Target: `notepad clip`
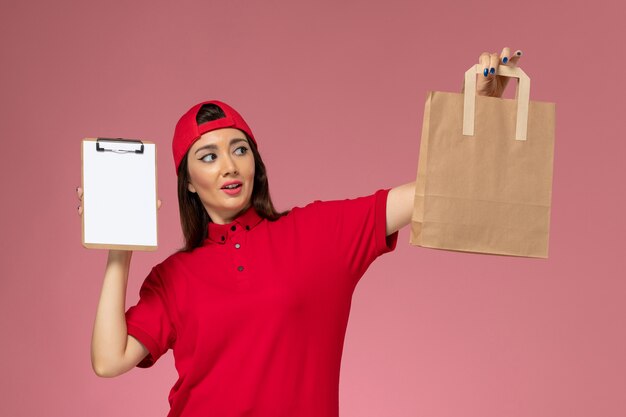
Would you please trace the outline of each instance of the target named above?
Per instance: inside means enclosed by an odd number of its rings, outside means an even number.
[[[139,140],[116,138],[117,139],[109,138],[98,138],[96,142],[96,150],[100,152],[109,151],[117,153],[131,153],[144,154],[144,147],[143,142]]]

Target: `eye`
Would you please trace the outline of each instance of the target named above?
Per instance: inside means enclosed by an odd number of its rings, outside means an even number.
[[[242,146],[238,148],[237,147],[236,152],[241,149],[242,150],[244,150],[238,155],[243,155],[247,153],[248,149],[244,146]]]
[[[214,160],[214,158],[212,159],[207,160],[206,158],[210,156],[216,157],[214,153],[210,153],[201,158],[202,161],[206,162],[210,162]]]

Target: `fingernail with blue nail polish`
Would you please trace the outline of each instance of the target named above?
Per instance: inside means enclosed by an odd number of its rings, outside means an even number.
[[[503,59],[502,60],[505,65],[508,61],[508,58],[507,57],[503,57]]]
[[[483,73],[486,78],[488,74],[488,69],[486,68],[485,68]]]
[[[495,68],[492,67],[490,70],[490,73],[493,74],[495,73]]]

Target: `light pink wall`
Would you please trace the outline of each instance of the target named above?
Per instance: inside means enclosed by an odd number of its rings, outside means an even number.
[[[415,180],[424,101],[427,90],[460,91],[463,74],[483,50],[498,51],[505,45],[524,50],[521,66],[532,78],[531,99],[558,103],[550,255],[544,260],[465,254],[410,247],[408,229],[401,230],[397,250],[376,261],[357,287],[344,351],[340,390],[340,408],[342,417],[626,416],[626,325],[624,257],[625,165],[623,48],[625,7],[621,1],[520,2],[400,1],[125,1],[59,1],[3,2],[0,14],[0,125],[2,185],[0,299],[1,416],[102,416],[167,415],[167,394],[176,377],[171,351],[149,370],[136,369],[114,380],[97,378],[90,366],[90,339],[107,253],[81,247],[75,188],[80,182],[80,140],[88,136],[141,138],[158,143],[158,187],[163,206],[159,214],[161,246],[157,253],[134,253],[126,305],[137,302],[138,289],[149,270],[181,244],[170,143],[175,121],[190,105],[207,98],[220,98],[239,109],[253,128],[269,171],[272,195],[279,210],[315,200],[356,197]]]

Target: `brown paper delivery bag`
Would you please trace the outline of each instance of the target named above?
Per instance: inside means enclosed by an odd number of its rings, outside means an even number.
[[[516,99],[507,99],[476,95],[476,74],[482,74],[482,68],[476,64],[465,73],[464,93],[429,92],[425,104],[410,241],[412,245],[449,250],[514,256],[548,258],[555,123],[555,103],[529,101],[530,79],[519,67],[500,66],[496,75],[518,78]]]

